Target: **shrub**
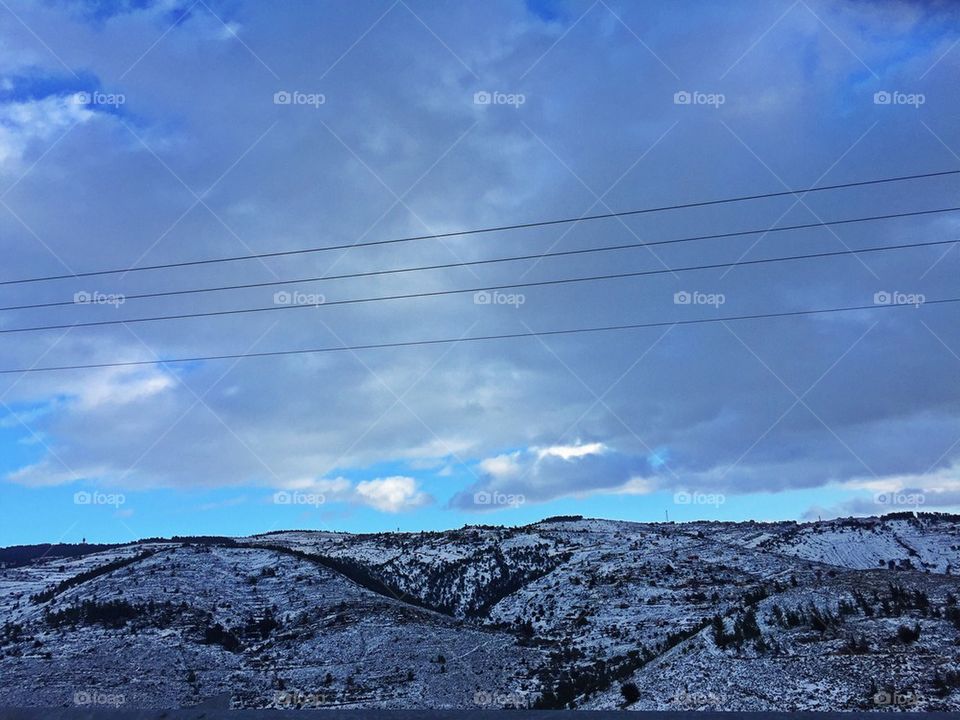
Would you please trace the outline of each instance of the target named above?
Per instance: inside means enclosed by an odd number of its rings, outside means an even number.
[[[204,634],[204,643],[221,645],[226,650],[232,652],[236,652],[241,649],[241,644],[237,636],[217,622],[216,624],[207,627]]]
[[[628,682],[621,686],[621,694],[623,697],[626,705],[630,705],[636,702],[640,699],[640,693],[636,684],[632,682]]]
[[[897,640],[905,644],[909,644],[914,642],[919,639],[920,633],[920,627],[918,623],[912,628],[906,625],[901,625],[897,631]]]

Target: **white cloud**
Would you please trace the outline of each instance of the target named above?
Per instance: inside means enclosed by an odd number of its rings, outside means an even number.
[[[540,460],[546,457],[556,457],[566,460],[578,459],[590,455],[597,455],[601,454],[607,450],[606,446],[600,442],[572,445],[564,446],[560,445],[545,448],[535,449]]]
[[[306,491],[323,494],[329,498],[344,498],[348,497],[353,487],[350,481],[342,477],[335,478],[323,478],[319,479],[309,478],[302,478],[291,480],[280,485],[285,489]]]
[[[430,497],[424,493],[418,490],[417,483],[414,478],[402,476],[392,476],[392,477],[359,482],[356,487],[356,493],[362,502],[382,511],[394,513],[422,506],[430,502]]]
[[[89,120],[96,114],[85,106],[74,101],[72,96],[50,96],[40,99],[0,104],[0,165],[7,167],[18,163],[32,142],[54,140],[71,126]]]
[[[479,464],[479,468],[484,472],[497,478],[508,478],[517,475],[521,472],[522,468],[519,460],[521,452],[517,451],[509,454],[503,454],[482,460]]]
[[[72,468],[64,467],[57,458],[51,455],[50,459],[46,458],[36,463],[24,466],[6,475],[5,480],[19,484],[30,486],[47,486],[60,485],[75,482],[79,480],[96,480],[104,477],[107,473],[108,467],[94,467]]]
[[[901,490],[905,488],[923,488],[929,492],[937,492],[960,491],[960,462],[955,462],[949,466],[927,473],[914,473],[890,475],[881,477],[864,477],[854,478],[836,485],[843,488],[869,490],[873,492],[892,492]]]
[[[620,487],[610,490],[610,494],[639,495],[645,495],[656,491],[659,487],[658,483],[648,478],[637,477],[633,477],[626,482]]]
[[[960,507],[960,463],[954,462],[950,466],[926,473],[892,475],[881,477],[854,478],[849,481],[834,483],[833,487],[848,490],[865,490],[868,494],[853,497],[829,507],[813,506],[802,515],[803,519],[814,519],[819,516],[826,518],[830,517],[879,515],[899,511],[925,511],[945,510],[954,511]]]
[[[77,402],[81,410],[89,410],[102,407],[123,405],[151,398],[175,386],[177,382],[175,378],[166,373],[151,369],[111,368],[92,373],[76,384],[75,389]]]

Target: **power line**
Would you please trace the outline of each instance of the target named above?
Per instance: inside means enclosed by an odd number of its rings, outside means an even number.
[[[483,228],[373,241],[352,243],[224,257],[120,268],[7,280],[0,281],[0,286],[118,274],[220,263],[298,255],[333,250],[344,250],[354,248],[386,245],[432,239],[440,239],[498,232],[626,217],[644,214],[725,204],[826,191],[953,175],[958,174],[960,170],[941,171],[899,176],[773,192],[623,211],[489,227]]]
[[[447,290],[428,291],[382,296],[343,299],[329,302],[319,300],[313,303],[274,304],[270,306],[144,317],[1,329],[0,334],[8,334],[54,330],[134,324],[150,322],[202,318],[299,309],[313,309],[334,306],[413,299],[513,289],[549,286],[640,277],[664,274],[765,264],[770,263],[853,255],[874,252],[958,243],[960,240],[944,240],[924,243],[914,243],[891,246],[879,246],[854,250],[832,251],[812,254],[708,264],[680,267],[544,280]]]
[[[553,336],[674,326],[692,325],[760,319],[818,315],[822,314],[895,308],[914,307],[900,304],[851,306],[746,315],[601,326],[453,338],[447,338],[302,349],[200,356],[162,360],[151,360],[82,364],[11,369],[0,369],[0,374],[23,374],[43,372],[189,363],[193,362],[316,354],[349,351],[353,352],[376,349],[384,349],[509,339]],[[960,302],[960,297],[924,301],[925,306]]]
[[[847,224],[959,211],[960,206],[944,208],[801,224],[695,236],[658,241],[630,243],[496,258],[341,274],[220,286],[124,295],[124,301],[131,300],[177,296],[213,292],[249,289],[334,280],[351,279],[492,264],[508,262],[607,252],[712,239],[717,239]],[[0,311],[9,311],[69,306],[79,304],[74,300],[58,301],[0,307]],[[917,243],[887,247],[895,249],[950,243],[954,241],[940,241],[933,243]],[[873,252],[884,248],[868,248],[854,252]]]

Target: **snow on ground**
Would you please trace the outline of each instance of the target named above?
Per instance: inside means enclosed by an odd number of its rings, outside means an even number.
[[[46,559],[0,573],[0,705],[67,705],[90,695],[135,707],[177,707],[226,693],[234,707],[468,708],[518,706],[655,709],[960,709],[960,579],[952,575],[960,542],[960,523],[952,517],[925,515],[807,523],[641,523],[559,518],[520,528],[471,527],[440,533],[351,534],[292,530],[247,538],[136,544],[71,560]],[[636,686],[636,700],[628,703],[623,685]]]

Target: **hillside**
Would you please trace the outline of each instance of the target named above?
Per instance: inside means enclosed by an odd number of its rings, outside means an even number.
[[[70,706],[76,703],[136,707],[179,707],[222,696],[234,707],[466,708],[553,707],[659,709],[960,709],[960,580],[956,576],[960,523],[954,516],[901,516],[808,523],[728,523],[650,524],[566,518],[519,528],[472,527],[437,533],[351,535],[347,533],[291,531],[244,538],[155,539],[81,554],[72,548],[62,557],[32,558],[0,572],[0,706]]]

